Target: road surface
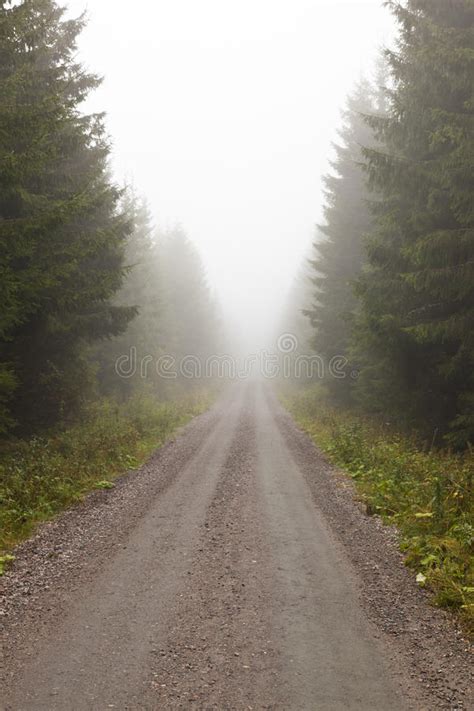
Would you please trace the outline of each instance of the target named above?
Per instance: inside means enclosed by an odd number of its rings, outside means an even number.
[[[279,406],[269,387],[252,383],[234,387],[211,411],[179,436],[163,457],[158,456],[145,467],[142,490],[136,502],[133,524],[124,532],[117,513],[117,539],[102,555],[93,575],[85,575],[79,565],[76,581],[66,587],[60,603],[52,601],[40,622],[19,644],[17,666],[7,663],[10,676],[4,708],[25,711],[128,709],[263,709],[337,711],[398,711],[411,708],[392,662],[392,653],[364,612],[356,572],[322,514],[318,502],[277,421]]]

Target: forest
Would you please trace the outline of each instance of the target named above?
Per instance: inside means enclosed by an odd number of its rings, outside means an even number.
[[[354,87],[343,112],[322,194],[313,199],[323,203],[323,218],[316,228],[313,247],[294,282],[284,319],[285,329],[298,334],[301,346],[328,362],[337,355],[345,358],[346,377],[282,384],[282,400],[327,456],[351,475],[369,512],[397,525],[402,533],[402,547],[422,586],[433,588],[439,604],[456,609],[471,626],[473,613],[474,278],[474,5],[472,0],[388,0],[396,28],[396,45],[375,58],[373,72]],[[116,362],[135,350],[139,359],[166,356],[206,358],[224,352],[242,336],[232,330],[210,284],[202,258],[182,225],[162,226],[134,184],[123,185],[111,171],[112,140],[106,128],[106,114],[86,112],[87,98],[102,82],[78,60],[78,41],[87,19],[70,19],[56,0],[26,0],[20,3],[0,2],[0,527],[1,569],[13,562],[12,548],[37,528],[93,490],[113,488],[116,476],[137,468],[182,425],[212,406],[224,384],[187,378],[163,379],[153,367],[120,377]]]
[[[118,187],[109,170],[111,145],[104,126],[104,115],[85,115],[81,106],[100,80],[76,61],[77,41],[86,20],[66,20],[64,8],[49,0],[37,0],[12,7],[2,2],[0,13],[0,393],[2,547],[29,533],[33,524],[55,514],[112,474],[137,464],[179,425],[207,406],[210,397],[198,384],[160,379],[154,368],[123,378],[116,373],[116,361],[134,349],[140,359],[165,353],[174,357],[215,352],[221,332],[216,304],[208,286],[200,257],[180,226],[164,229],[155,226],[145,200],[136,195],[133,186]]]
[[[474,32],[474,5],[470,1],[415,0],[387,3],[396,20],[398,32],[396,49],[384,51],[377,61],[373,79],[360,81],[347,101],[330,171],[325,178],[324,221],[317,228],[313,251],[291,292],[285,323],[328,362],[343,355],[346,378],[327,378],[312,388],[305,382],[297,395],[289,394],[289,406],[299,421],[334,460],[351,473],[369,510],[396,524],[403,534],[402,546],[422,585],[429,579],[441,604],[460,609],[472,620],[473,602],[472,548],[473,544],[474,338],[474,116],[473,112]],[[301,311],[309,318],[309,325],[301,320]]]
[[[406,7],[390,3],[400,28],[397,51],[384,53],[374,85],[360,84],[349,99],[331,174],[326,177],[326,213],[312,263],[315,303],[307,310],[315,332],[313,346],[326,357],[342,353],[361,374],[353,389],[344,384],[333,396],[343,402],[354,399],[370,412],[388,411],[398,422],[419,429],[424,436],[461,448],[473,440],[474,387],[473,372],[474,293],[473,228],[472,3],[410,2]]]

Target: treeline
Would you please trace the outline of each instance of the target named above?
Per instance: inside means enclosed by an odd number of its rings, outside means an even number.
[[[347,378],[327,382],[333,400],[346,405],[356,404],[365,410],[418,432],[430,441],[463,447],[474,440],[474,52],[474,3],[470,0],[389,0],[388,5],[398,24],[397,48],[384,52],[383,63],[372,86],[363,82],[349,99],[330,174],[326,178],[324,223],[319,227],[312,260],[313,304],[307,311],[313,327],[313,347],[327,359],[339,354],[348,358]]]
[[[139,357],[158,357],[160,353],[201,355],[207,349],[214,349],[218,333],[217,317],[198,255],[180,228],[165,232],[155,229],[146,206],[131,191],[117,188],[109,172],[110,145],[102,114],[85,114],[81,109],[85,100],[101,81],[76,61],[77,39],[84,26],[84,18],[70,20],[54,0],[25,0],[20,4],[0,3],[0,433],[28,434],[75,420],[86,402],[102,395],[126,396],[142,386],[164,396],[163,386],[150,368],[146,377],[118,378],[114,368],[115,360],[136,347]]]

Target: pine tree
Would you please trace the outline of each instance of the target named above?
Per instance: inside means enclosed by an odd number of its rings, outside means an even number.
[[[454,440],[461,444],[474,436],[474,264],[473,143],[474,5],[472,0],[408,0],[402,4],[392,1],[388,3],[399,24],[399,43],[396,52],[386,52],[393,86],[388,117],[367,120],[384,146],[383,150],[366,150],[370,183],[382,196],[374,209],[376,225],[369,244],[369,269],[360,281],[359,290],[363,305],[363,316],[359,323],[358,350],[368,354],[359,389],[363,399],[375,409],[385,407],[427,432],[457,430]]]
[[[202,261],[194,246],[181,228],[177,227],[163,235],[160,249],[163,290],[163,296],[165,304],[165,317],[163,329],[164,340],[163,345],[165,351],[178,359],[188,356],[195,356],[202,360],[216,351],[219,334],[219,328],[215,305],[208,286]]]
[[[362,146],[373,144],[373,132],[364,120],[363,116],[382,109],[377,103],[374,91],[368,81],[363,81],[349,98],[343,116],[343,126],[339,132],[339,142],[334,147],[336,156],[331,165],[333,171],[325,177],[325,197],[324,222],[318,229],[314,246],[315,257],[311,260],[314,288],[314,302],[312,308],[306,311],[315,330],[312,346],[328,362],[338,356],[349,358],[349,349],[353,319],[357,306],[353,283],[359,277],[365,258],[363,238],[370,229],[372,220],[368,204],[370,195],[362,168]],[[348,376],[345,380],[328,379],[327,383],[332,394],[337,399],[347,401],[350,397],[351,380]],[[348,365],[347,374],[352,370]]]
[[[176,386],[181,387],[180,369],[183,359],[189,356],[198,360],[205,376],[205,358],[219,351],[219,327],[215,305],[206,282],[203,266],[196,250],[180,227],[165,232],[153,227],[147,204],[132,195],[126,199],[126,211],[131,217],[134,227],[127,244],[126,259],[129,271],[122,287],[116,298],[117,304],[134,304],[138,314],[123,334],[98,347],[94,356],[99,364],[99,380],[102,393],[116,395],[125,398],[144,391],[165,399],[176,394]],[[163,378],[156,366],[161,356],[174,358],[175,364],[169,368],[177,378]],[[116,367],[118,360],[126,356],[126,365],[127,377],[121,376]],[[186,388],[193,384],[187,379]]]
[[[111,182],[107,172],[109,148],[101,115],[81,115],[81,103],[99,83],[98,78],[86,72],[75,60],[76,40],[84,25],[84,20],[64,20],[64,10],[51,0],[25,0],[22,4],[11,8],[7,2],[0,2],[0,295],[2,305],[0,320],[0,405],[16,386],[10,413],[24,428],[50,424],[75,410],[87,389],[90,370],[85,353],[88,343],[122,331],[133,314],[131,309],[114,307],[110,300],[122,283],[124,243],[130,227],[118,208],[120,192]],[[1,417],[5,425],[8,415],[5,408]],[[34,408],[41,402],[41,414]]]
[[[275,344],[279,337],[284,334],[290,334],[295,337],[298,345],[298,352],[302,355],[307,355],[311,353],[311,347],[314,337],[314,331],[309,320],[305,315],[310,309],[313,298],[313,272],[309,257],[305,257],[302,262],[298,271],[289,289],[284,307],[283,313],[278,325],[278,331],[275,335]]]
[[[164,301],[159,231],[154,227],[152,217],[146,201],[136,196],[133,191],[128,191],[124,197],[123,210],[128,216],[133,228],[127,242],[125,253],[125,261],[128,271],[122,287],[116,296],[114,303],[118,306],[124,305],[136,308],[137,316],[133,319],[124,333],[99,345],[95,350],[94,359],[99,365],[98,376],[101,393],[108,395],[113,394],[125,398],[144,388],[158,390],[156,370],[153,366],[163,350],[163,324],[166,313],[166,305]],[[123,379],[117,371],[117,360],[125,356],[130,359],[129,367],[134,374]],[[141,362],[150,356],[154,360],[145,369],[141,368]]]

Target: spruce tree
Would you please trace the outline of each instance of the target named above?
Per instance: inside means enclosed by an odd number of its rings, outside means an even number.
[[[310,258],[305,256],[287,293],[282,316],[278,324],[278,330],[275,334],[275,344],[281,335],[290,334],[296,338],[298,345],[298,354],[307,355],[311,353],[311,345],[314,339],[314,330],[305,314],[311,311],[311,304],[314,296],[313,271]]]
[[[368,247],[369,268],[359,282],[359,291],[363,305],[363,315],[359,322],[357,349],[367,355],[359,389],[362,399],[374,409],[386,408],[430,435],[433,431],[451,432],[452,441],[462,444],[474,437],[474,204],[473,145],[474,5],[472,0],[409,0],[388,3],[399,24],[399,41],[396,51],[387,53],[392,86],[389,116],[385,118],[369,118],[368,122],[384,145],[383,150],[366,149],[370,185],[382,195],[374,209],[376,225]]]
[[[192,243],[180,227],[176,227],[163,235],[160,250],[163,293],[165,308],[163,328],[163,346],[165,351],[179,359],[188,356],[195,356],[202,360],[216,352],[219,338],[219,328],[215,302],[211,295],[207,282],[204,268],[200,256]]]
[[[121,288],[114,300],[116,306],[133,306],[136,310],[137,314],[123,334],[99,344],[94,350],[94,359],[98,364],[98,377],[101,394],[112,394],[125,398],[145,388],[157,391],[156,360],[162,352],[163,334],[163,323],[166,311],[163,292],[159,231],[154,227],[152,217],[146,201],[136,196],[130,189],[124,197],[123,210],[128,215],[133,228],[128,238],[125,253],[125,261],[128,271]],[[122,378],[117,370],[118,359],[128,355],[133,376]],[[153,360],[144,371],[140,366],[144,359],[151,356]]]
[[[51,424],[75,411],[85,392],[91,376],[86,356],[87,344],[97,339],[120,333],[133,314],[133,309],[113,307],[110,300],[122,283],[124,242],[131,227],[118,209],[120,192],[111,182],[107,172],[109,147],[101,115],[83,115],[80,110],[82,102],[99,83],[97,77],[86,72],[75,59],[77,38],[84,25],[84,19],[66,20],[62,9],[53,0],[26,0],[16,7],[0,2],[0,275],[2,310],[0,319],[0,403],[16,385],[15,397],[10,404],[11,415],[25,428]]]
[[[180,227],[165,231],[154,227],[146,203],[130,194],[126,201],[126,211],[132,217],[134,228],[128,240],[125,260],[130,269],[116,300],[117,304],[134,304],[138,314],[123,334],[96,348],[95,357],[99,365],[99,380],[101,392],[127,398],[142,391],[163,398],[176,395],[176,384],[180,385],[180,365],[187,356],[199,359],[203,374],[206,357],[219,351],[219,328],[215,305],[209,290],[200,258],[195,248]],[[161,356],[170,356],[176,360],[170,368],[177,378],[164,378],[156,366]],[[116,366],[122,356],[127,356],[125,370],[131,369],[124,378]],[[186,387],[192,384],[187,380]]]
[[[329,363],[336,355],[348,358],[353,318],[357,307],[357,302],[354,292],[354,281],[359,277],[365,258],[363,238],[370,229],[372,220],[368,203],[370,195],[366,185],[366,178],[362,169],[362,146],[373,144],[373,132],[364,119],[364,114],[370,114],[381,109],[377,106],[373,88],[364,80],[349,98],[343,116],[343,125],[339,132],[339,142],[334,146],[335,158],[331,164],[332,170],[325,178],[325,194],[324,223],[319,225],[314,246],[314,257],[311,261],[314,289],[314,302],[312,308],[306,311],[315,330],[312,346]],[[328,378],[327,383],[331,394],[337,399],[347,402],[351,394],[351,366],[347,366],[347,378],[339,380]]]

